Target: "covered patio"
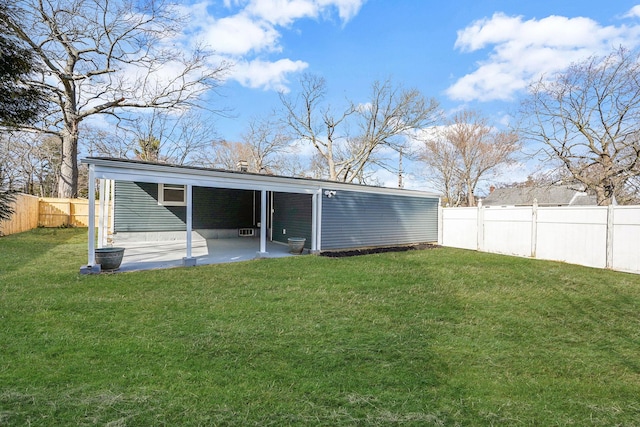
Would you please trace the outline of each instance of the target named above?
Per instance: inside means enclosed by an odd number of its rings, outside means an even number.
[[[171,268],[183,266],[186,249],[186,241],[140,242],[124,242],[118,246],[125,248],[122,264],[117,271],[122,272]],[[192,255],[197,265],[216,264],[252,260],[259,257],[260,238],[244,237],[241,238],[195,240],[192,244]],[[275,242],[267,242],[267,250],[270,258],[276,258],[292,256],[287,245]]]
[[[411,244],[438,241],[438,196],[420,191],[369,186],[308,178],[279,176],[109,158],[87,158],[82,160],[89,168],[89,211],[98,213],[97,218],[89,214],[87,265],[80,267],[83,274],[100,273],[102,264],[96,261],[96,250],[101,256],[112,247],[125,247],[125,252],[119,271],[125,271],[230,262],[260,258],[290,256],[288,243],[301,242],[305,252],[317,254],[329,250]]]

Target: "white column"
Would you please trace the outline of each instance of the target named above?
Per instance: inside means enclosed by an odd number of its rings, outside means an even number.
[[[98,211],[98,239],[97,239],[99,247],[103,247],[104,221],[103,213],[104,211],[104,203],[105,183],[105,179],[99,179],[99,195],[100,195]],[[95,212],[89,211],[89,215],[94,214],[95,216]]]
[[[109,224],[107,230],[111,232],[111,236],[114,232],[115,216],[115,180],[109,180],[110,184],[110,197],[107,210],[108,210]]]
[[[312,196],[312,222],[311,245],[311,253],[317,252],[317,224],[318,220],[317,207],[318,203],[319,193],[317,190]]]
[[[316,249],[319,253],[322,249],[322,216],[323,196],[323,192],[321,187],[317,192],[317,206],[316,223],[317,221],[316,230]]]
[[[98,214],[98,247],[107,247],[107,242],[108,232],[107,230],[109,217],[108,219],[110,192],[110,181],[105,179],[99,179],[99,194],[100,196]]]
[[[260,229],[260,250],[258,256],[262,257],[267,255],[266,247],[267,231],[267,191],[262,189],[261,194],[261,215],[260,220],[261,224]]]
[[[88,212],[89,210],[88,221],[88,266],[95,266],[95,193],[95,167],[92,163],[89,167],[88,190],[89,195]]]
[[[183,260],[185,266],[191,266],[195,265],[195,260],[192,256],[192,193],[192,185],[187,183],[186,188],[186,251],[186,256]]]

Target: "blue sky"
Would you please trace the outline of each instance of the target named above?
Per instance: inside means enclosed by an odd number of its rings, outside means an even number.
[[[194,40],[202,41],[214,48],[221,58],[236,64],[220,91],[223,96],[211,98],[216,107],[233,109],[233,117],[216,119],[220,135],[227,140],[237,140],[251,117],[267,113],[279,105],[278,91],[295,90],[297,80],[304,71],[317,74],[327,79],[330,103],[341,106],[345,97],[357,102],[366,100],[372,82],[390,77],[394,82],[419,89],[425,96],[436,98],[448,113],[464,108],[478,109],[498,123],[506,123],[517,108],[527,83],[545,73],[552,73],[590,55],[603,54],[620,45],[634,48],[640,46],[640,0],[593,1],[555,0],[518,1],[514,0],[304,0],[224,0],[183,5],[193,16],[189,31]],[[513,175],[513,180],[525,178],[522,173]]]

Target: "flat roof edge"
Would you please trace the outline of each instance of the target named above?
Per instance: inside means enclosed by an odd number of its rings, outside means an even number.
[[[81,159],[81,163],[96,166],[103,172],[109,169],[124,169],[136,171],[142,174],[154,175],[158,173],[179,174],[196,177],[209,177],[223,180],[227,179],[242,180],[248,183],[253,182],[267,184],[293,186],[303,188],[313,188],[317,189],[324,188],[337,189],[349,191],[369,192],[428,198],[440,198],[438,194],[417,190],[365,185],[324,180],[311,178],[291,177],[276,175],[270,175],[191,166],[166,164],[148,162],[126,159],[120,159],[100,157],[87,157]]]

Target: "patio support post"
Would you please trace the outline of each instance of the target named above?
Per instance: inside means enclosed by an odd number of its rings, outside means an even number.
[[[319,231],[319,222],[318,220],[319,216],[319,212],[318,208],[319,204],[319,200],[321,200],[322,194],[322,188],[313,193],[312,200],[312,230],[311,253],[318,253],[319,251],[318,239]]]
[[[266,190],[261,190],[261,202],[260,237],[260,250],[257,255],[258,258],[263,258],[268,256],[268,252],[266,250],[267,228],[267,197],[268,195]]]
[[[316,249],[318,253],[321,251],[322,245],[322,217],[323,195],[323,188],[319,188],[317,194],[317,214],[316,218],[317,222],[316,227]]]
[[[88,265],[92,267],[95,263],[95,189],[95,178],[94,165],[90,165],[89,168],[88,190],[89,196],[88,208],[89,212],[88,219]]]
[[[98,246],[103,247],[107,246],[107,241],[108,233],[107,229],[108,219],[108,210],[110,195],[110,182],[105,179],[99,179],[100,187],[99,191],[100,197],[99,203],[98,224]]]
[[[87,266],[83,266],[80,270],[81,274],[100,273],[100,266],[95,264],[95,242],[96,244],[95,228],[95,166],[91,163],[89,166],[88,191],[89,200],[88,203],[88,209],[89,213],[88,218],[88,261]]]
[[[192,190],[193,186],[191,184],[187,184],[186,187],[186,257],[182,259],[184,266],[196,266],[196,260],[192,256],[192,204],[193,200],[192,195]]]

